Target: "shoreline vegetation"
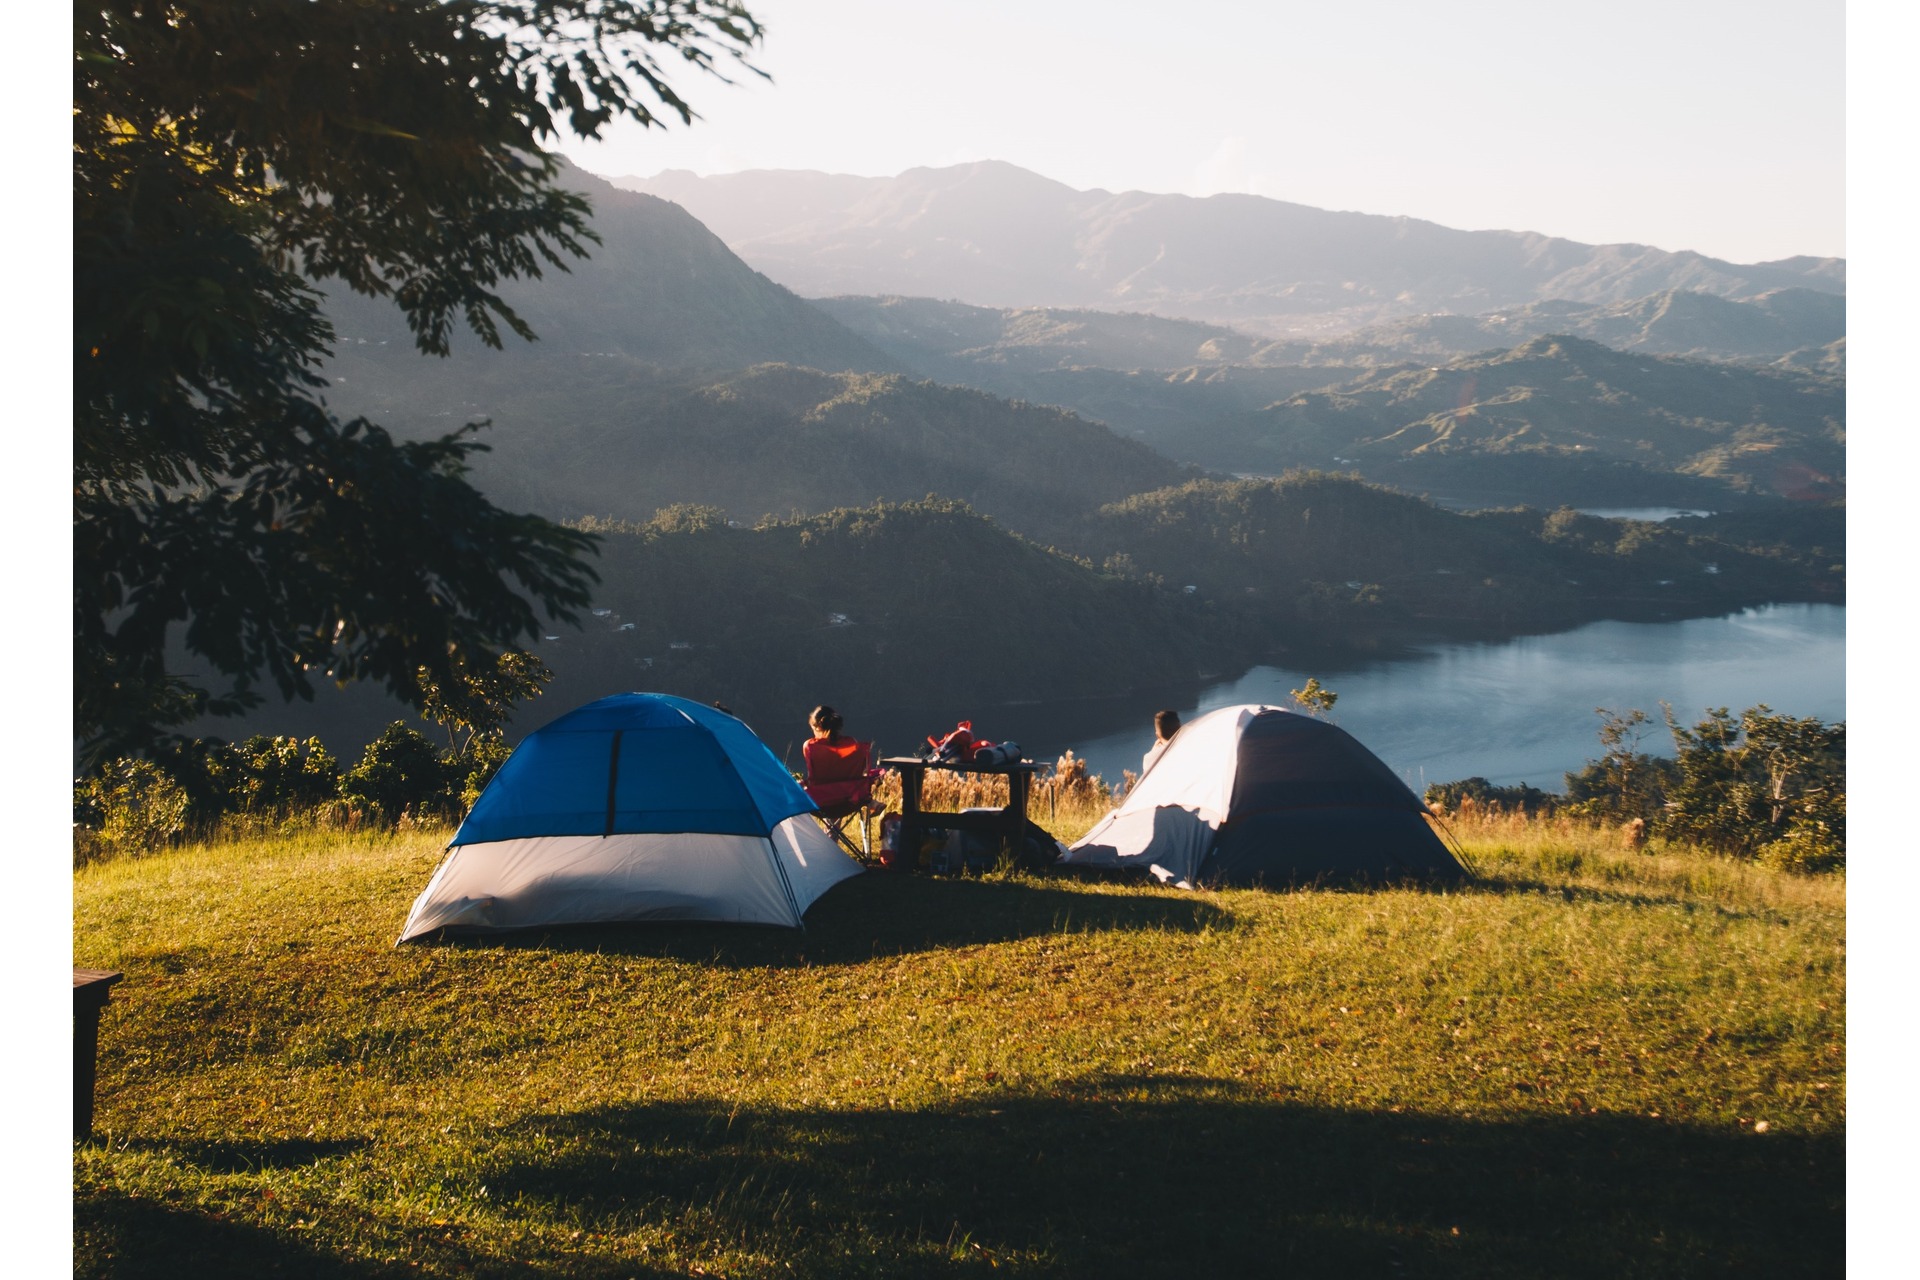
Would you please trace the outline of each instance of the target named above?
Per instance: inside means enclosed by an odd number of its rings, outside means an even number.
[[[316,738],[256,736],[236,745],[197,739],[153,758],[119,758],[74,781],[73,865],[148,854],[185,843],[457,824],[511,753],[502,726],[514,699],[537,696],[551,675],[537,663],[505,659],[497,670],[474,677],[460,694],[435,693],[447,747],[396,720],[368,745],[358,762],[346,767]],[[1564,795],[1526,785],[1498,786],[1481,777],[1429,784],[1421,798],[1433,819],[1469,822],[1506,815],[1624,833],[1631,847],[1672,844],[1809,874],[1845,869],[1846,723],[1778,714],[1762,703],[1735,714],[1722,707],[1687,727],[1662,705],[1672,756],[1641,749],[1657,720],[1640,709],[1599,711],[1601,755],[1564,777]],[[1077,838],[1130,791],[1138,779],[1131,769],[1109,782],[1069,750],[1034,780],[1028,815],[1065,843]],[[1007,780],[989,775],[938,773],[926,780],[923,802],[932,812],[1007,805]],[[1306,714],[1322,714],[1339,696],[1312,677],[1292,696]],[[889,771],[876,785],[875,798],[886,809],[900,808],[899,776]],[[878,847],[878,814],[868,818],[870,847]]]
[[[310,830],[197,843],[75,870],[76,956],[127,974],[102,1022],[96,1140],[74,1152],[76,1275],[288,1271],[351,1275],[614,1275],[1253,1274],[1282,1256],[1304,1274],[1554,1275],[1828,1274],[1844,1248],[1845,874],[1797,875],[1660,841],[1629,849],[1615,825],[1488,808],[1448,819],[1480,877],[1459,889],[1173,891],[1152,884],[1007,872],[967,879],[871,874],[835,888],[797,931],[700,926],[610,926],[396,950],[398,923],[439,860],[449,828]],[[1144,1211],[1172,1180],[1183,1189],[1189,1230],[1165,1232]]]

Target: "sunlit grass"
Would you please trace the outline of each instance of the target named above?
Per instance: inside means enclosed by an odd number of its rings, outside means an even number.
[[[1844,880],[1796,877],[1677,851],[1630,851],[1611,832],[1513,822],[1454,829],[1483,878],[1459,890],[1181,892],[1138,883],[1011,875],[962,881],[877,873],[846,882],[815,905],[805,931],[688,926],[580,929],[483,944],[393,948],[405,912],[438,861],[446,832],[265,837],[87,866],[75,874],[77,962],[126,972],[102,1023],[97,1143],[76,1150],[76,1269],[86,1275],[246,1273],[581,1275],[1255,1274],[1444,1274],[1463,1275],[1832,1274],[1840,1260],[1844,1116]]]

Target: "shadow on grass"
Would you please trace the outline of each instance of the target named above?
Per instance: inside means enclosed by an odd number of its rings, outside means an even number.
[[[297,1237],[259,1225],[234,1221],[196,1207],[176,1206],[126,1195],[96,1195],[77,1200],[74,1209],[74,1276],[178,1278],[182,1280],[209,1280],[214,1277],[283,1276],[381,1277],[400,1274],[403,1269],[361,1265],[306,1246]]]
[[[978,880],[873,871],[840,883],[816,902],[806,916],[806,929],[698,922],[628,922],[535,928],[499,934],[446,938],[435,944],[474,949],[506,948],[653,957],[740,968],[862,963],[877,957],[991,944],[1063,933],[1120,930],[1190,933],[1230,925],[1233,913],[1206,897],[1184,890],[1121,894],[1099,892],[1099,885],[1144,886],[1152,882],[1139,870],[1072,867],[1016,880]],[[1495,875],[1454,879],[1410,878],[1381,881],[1328,877],[1291,885],[1260,886],[1270,893],[1306,892],[1364,897],[1387,891],[1435,894],[1532,895],[1629,906],[1679,908],[1745,918],[1756,913],[1666,893],[1564,885],[1524,877]]]
[[[968,1275],[1601,1278],[1838,1275],[1844,1265],[1844,1137],[1747,1133],[1609,1115],[1488,1119],[1346,1111],[1296,1105],[1228,1080],[1152,1077],[1091,1078],[1046,1097],[1010,1092],[921,1111],[736,1108],[719,1101],[637,1104],[531,1117],[495,1131],[465,1161],[458,1181],[485,1184],[504,1217],[451,1223],[396,1220],[384,1204],[323,1192],[305,1213],[326,1218],[325,1246],[294,1224],[248,1221],[245,1193],[233,1206],[136,1197],[107,1186],[75,1199],[75,1275],[110,1277],[320,1276],[372,1280],[395,1276],[653,1277],[685,1273],[689,1257],[713,1260],[705,1274],[815,1277]],[[650,1266],[635,1254],[643,1241],[675,1240],[679,1263]],[[210,1153],[173,1144],[192,1160]]]
[[[1649,1119],[1609,1116],[1485,1120],[1316,1109],[1253,1096],[1230,1081],[1097,1080],[1058,1098],[1012,1095],[930,1111],[732,1111],[721,1105],[653,1104],[533,1118],[509,1129],[476,1170],[498,1194],[601,1232],[663,1227],[730,1242],[799,1276],[954,1274],[993,1270],[1074,1276],[1319,1275],[1582,1276],[1835,1275],[1844,1263],[1843,1138],[1710,1132]]]
[[[304,1232],[247,1222],[204,1207],[165,1203],[123,1194],[95,1194],[75,1201],[73,1276],[117,1280],[223,1280],[262,1277],[340,1280],[395,1280],[399,1277],[444,1276],[506,1277],[545,1276],[617,1276],[632,1280],[657,1280],[671,1274],[632,1260],[576,1259],[547,1250],[503,1256],[499,1252],[459,1239],[456,1231],[417,1228],[401,1232],[385,1222],[362,1220],[366,1241],[380,1258],[355,1258],[303,1239]],[[337,1216],[354,1213],[335,1204],[326,1211]]]
[[[991,944],[1062,933],[1137,930],[1189,933],[1226,924],[1231,916],[1208,901],[1182,895],[1113,895],[1027,881],[969,880],[876,872],[842,882],[820,898],[807,914],[805,930],[719,924],[650,922],[577,926],[453,940],[442,945],[483,948],[503,947],[661,957],[732,967],[776,967],[862,963],[881,956]]]
[[[1323,872],[1309,877],[1224,883],[1203,880],[1198,888],[1211,891],[1262,890],[1275,893],[1315,892],[1367,895],[1388,891],[1443,893],[1457,889],[1471,882],[1470,876],[1383,876],[1354,873]],[[1151,874],[1139,866],[1111,867],[1077,864],[1063,864],[1049,867],[1044,874],[1059,881],[1141,887],[1156,884]]]
[[[1617,906],[1675,908],[1688,913],[1707,912],[1731,919],[1781,919],[1779,912],[1749,910],[1668,892],[1626,888],[1612,889],[1552,882],[1524,876],[1495,874],[1464,882],[1454,887],[1459,892],[1474,892],[1503,896],[1527,895],[1558,898],[1564,901]]]
[[[350,1154],[367,1146],[368,1139],[318,1140],[300,1138],[249,1142],[189,1141],[164,1141],[134,1137],[121,1140],[116,1144],[131,1149],[170,1154],[210,1172],[229,1174],[258,1172],[273,1169],[291,1169]]]

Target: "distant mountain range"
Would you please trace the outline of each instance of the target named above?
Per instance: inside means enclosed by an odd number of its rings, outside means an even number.
[[[1225,324],[1273,337],[1321,337],[1396,318],[1431,313],[1477,315],[1549,300],[1612,306],[1680,289],[1743,300],[1788,287],[1842,295],[1845,289],[1845,260],[1799,257],[1749,266],[1638,245],[1594,246],[1528,232],[1455,230],[1417,219],[1331,211],[1250,195],[1189,196],[1076,189],[1011,165],[992,161],[941,168],[916,168],[886,179],[767,169],[705,178],[681,170],[613,179],[613,185],[670,199],[686,208],[756,269],[804,296],[907,294],[994,307],[1064,307],[1147,312]]]
[[[1293,466],[1347,471],[1464,501],[1727,507],[1741,494],[1835,497],[1844,482],[1844,381],[1817,375],[1844,367],[1844,297],[1808,289],[1768,289],[1745,301],[1680,290],[1623,303],[1540,302],[1482,315],[1407,319],[1311,344],[1253,337],[1225,326],[1138,314],[1066,309],[993,309],[922,299],[831,298],[810,304],[750,268],[675,203],[614,188],[576,168],[567,179],[591,198],[603,244],[573,270],[502,290],[541,336],[494,353],[467,339],[449,361],[419,358],[393,307],[360,298],[336,299],[332,311],[340,336],[330,399],[409,435],[435,434],[470,418],[494,420],[475,474],[500,499],[563,519],[600,515],[639,520],[676,501],[715,504],[741,520],[936,493],[962,499],[1019,531],[1045,538],[1080,509],[1180,481],[1182,462],[1230,472],[1274,474]],[[1792,354],[1774,371],[1644,356],[1663,350]],[[1495,356],[1484,349],[1551,325],[1556,341]],[[1625,353],[1560,331],[1604,335]],[[976,390],[916,382],[914,374]]]
[[[896,360],[931,376],[1074,411],[1115,427],[1173,458],[1218,470],[1275,474],[1290,467],[1359,471],[1374,480],[1495,504],[1695,505],[1720,510],[1750,495],[1834,498],[1844,478],[1844,298],[1784,289],[1744,303],[1681,290],[1625,305],[1543,303],[1483,317],[1427,317],[1378,326],[1322,343],[1265,342],[1206,323],[1063,309],[996,310],[921,299],[833,297],[816,304]],[[1716,344],[1775,359],[1772,367],[1649,354],[1671,347],[1692,352]],[[1614,338],[1611,345],[1572,335],[1584,331]]]
[[[1427,315],[1369,326],[1349,334],[1314,342],[1263,339],[1222,325],[1141,314],[1066,308],[989,308],[927,298],[847,296],[816,299],[814,305],[891,357],[924,374],[966,382],[983,369],[1015,374],[1089,368],[1133,371],[1371,365],[1434,357],[1449,358],[1508,348],[1531,338],[1561,334],[1592,340],[1617,349],[1753,363],[1783,363],[1802,366],[1822,360],[1846,335],[1845,297],[1806,289],[1781,289],[1742,302],[1688,290],[1674,290],[1625,303],[1591,304],[1554,300],[1477,316]]]
[[[1368,327],[1300,353],[1295,345],[1264,348],[1263,359],[1276,363],[1295,353],[1304,363],[1387,361],[1426,356],[1449,357],[1508,347],[1536,337],[1566,335],[1587,339],[1618,350],[1747,362],[1770,362],[1803,367],[1823,365],[1835,344],[1843,344],[1846,333],[1845,298],[1839,294],[1787,287],[1740,301],[1693,290],[1672,290],[1625,302],[1589,304],[1557,299],[1477,316],[1428,315]],[[1844,370],[1843,345],[1837,350]]]
[[[1200,460],[1190,433],[1303,392],[1338,385],[1375,368],[1492,355],[1535,337],[1569,335],[1626,351],[1744,362],[1845,377],[1845,298],[1790,288],[1741,302],[1689,291],[1673,291],[1623,304],[1539,303],[1481,316],[1427,316],[1377,325],[1319,342],[1267,340],[1219,325],[1147,315],[1060,308],[986,308],[921,298],[851,296],[817,299],[814,304],[900,365],[931,378],[1073,411],[1149,442],[1178,459]],[[1205,452],[1206,464],[1240,470],[1256,464],[1230,453]]]

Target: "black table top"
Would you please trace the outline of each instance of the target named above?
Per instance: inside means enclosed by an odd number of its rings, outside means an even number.
[[[919,757],[886,757],[879,762],[882,767],[897,769],[907,768],[936,769],[951,771],[990,774],[1035,773],[1043,770],[1048,766],[1032,761],[1021,761],[990,765],[977,765],[968,763],[931,760]]]

